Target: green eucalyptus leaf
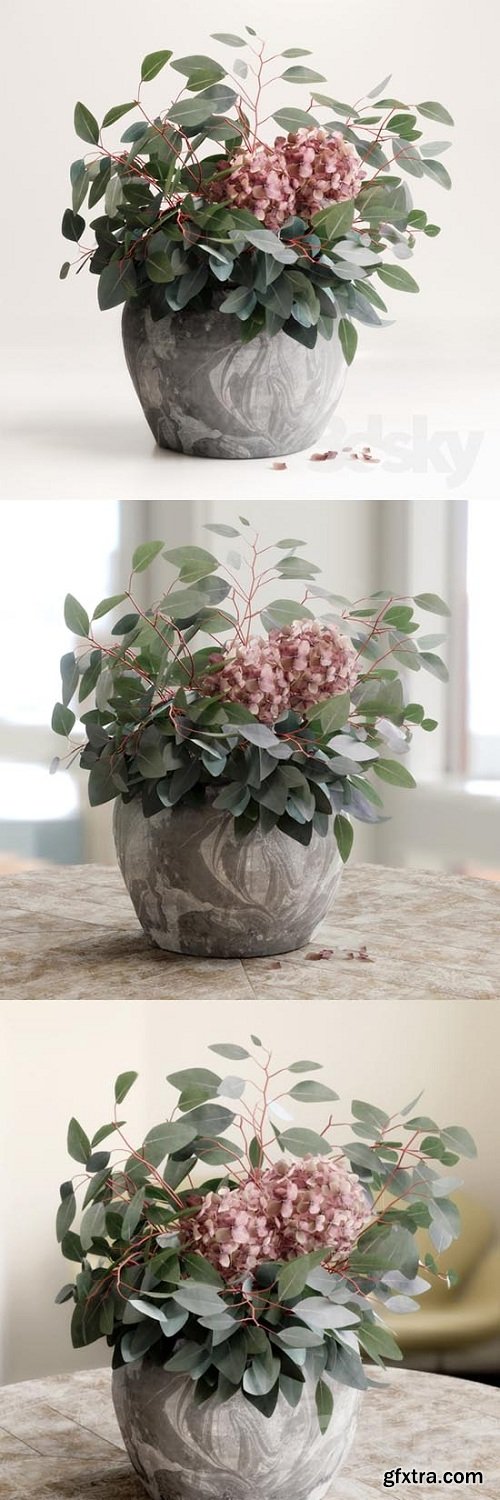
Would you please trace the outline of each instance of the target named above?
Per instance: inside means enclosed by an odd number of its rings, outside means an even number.
[[[216,61],[203,54],[194,54],[178,59],[173,59],[171,67],[190,79],[193,74],[205,70],[215,69],[219,72],[221,78],[225,76],[225,72]]]
[[[451,1244],[460,1232],[461,1223],[459,1210],[452,1200],[445,1198],[441,1198],[437,1201],[429,1201],[429,1208],[431,1216],[431,1222],[429,1226],[429,1235],[433,1245],[438,1254],[442,1254]]]
[[[332,1089],[321,1083],[311,1080],[304,1080],[293,1085],[289,1092],[289,1097],[295,1100],[306,1103],[310,1103],[326,1101],[336,1101],[340,1097]]]
[[[130,258],[125,257],[110,262],[102,271],[99,277],[98,292],[98,300],[101,310],[108,310],[125,302],[129,296],[133,295],[136,289],[136,274],[133,262]]]
[[[318,1329],[326,1331],[353,1327],[359,1323],[359,1315],[347,1307],[333,1304],[328,1298],[314,1295],[294,1304],[294,1315],[302,1320],[314,1330]]]
[[[419,291],[418,285],[414,278],[401,265],[395,265],[379,266],[376,267],[376,271],[379,277],[384,283],[393,288],[398,290],[415,293]]]
[[[112,107],[106,113],[102,122],[102,129],[106,128],[113,124],[127,113],[135,107],[136,101],[129,101],[127,103]]]
[[[145,1137],[143,1149],[145,1160],[150,1160],[153,1165],[158,1165],[166,1156],[181,1150],[195,1139],[197,1132],[196,1126],[188,1116],[173,1122],[166,1122],[152,1128]]]
[[[281,130],[288,132],[295,132],[302,128],[310,129],[318,125],[318,121],[310,112],[291,107],[287,108],[285,107],[278,110],[274,113],[273,118]]]
[[[122,1222],[122,1237],[125,1241],[131,1239],[142,1217],[145,1200],[145,1189],[141,1187],[136,1192],[128,1204]]]
[[[279,1380],[281,1366],[279,1357],[267,1356],[257,1354],[243,1373],[242,1382],[243,1390],[252,1396],[265,1396],[270,1392]]]
[[[83,1215],[80,1228],[80,1237],[83,1250],[86,1252],[90,1250],[95,1239],[99,1239],[104,1235],[106,1226],[106,1214],[104,1205],[100,1202],[93,1201],[87,1208]]]
[[[453,126],[454,121],[451,115],[442,105],[435,101],[425,101],[417,106],[417,109],[420,114],[435,121]]]
[[[247,222],[241,231],[250,245],[259,250],[270,255],[277,261],[287,264],[294,264],[297,260],[297,254],[292,248],[288,246],[272,231],[263,227],[253,227]],[[234,232],[230,231],[230,239]]]
[[[389,784],[406,788],[414,788],[416,784],[415,780],[409,771],[400,762],[392,760],[380,759],[373,764],[373,770],[378,777]]]
[[[273,601],[262,610],[260,617],[263,624],[267,630],[281,629],[299,619],[310,619],[315,617],[307,607],[296,601],[284,599],[279,599]]]
[[[447,604],[442,600],[440,596],[433,593],[422,593],[414,597],[413,603],[421,609],[442,616],[449,616],[451,612]]]
[[[339,338],[343,354],[346,362],[348,366],[352,363],[356,352],[358,341],[358,334],[353,324],[348,318],[342,317],[339,322]]]
[[[187,1278],[172,1294],[173,1300],[189,1312],[199,1316],[205,1316],[214,1313],[225,1313],[226,1305],[215,1287],[207,1283],[203,1283]]]
[[[58,1243],[61,1243],[72,1224],[76,1215],[76,1198],[72,1191],[71,1193],[64,1197],[59,1206],[56,1218],[56,1235]]]
[[[328,241],[335,241],[342,238],[351,229],[354,215],[354,204],[352,200],[344,200],[319,211],[312,216],[312,224],[315,232]]]
[[[70,1122],[68,1129],[67,1140],[67,1147],[69,1155],[75,1160],[85,1165],[91,1154],[91,1144],[88,1137],[77,1120],[73,1117]]]
[[[281,75],[284,80],[293,83],[310,83],[325,82],[326,80],[324,76],[307,67],[301,65],[297,65],[288,69]]]
[[[216,1137],[224,1133],[234,1121],[234,1113],[224,1106],[214,1102],[207,1102],[196,1107],[183,1117],[187,1126],[195,1130],[196,1134],[211,1137]]]
[[[229,46],[235,48],[243,47],[247,45],[246,41],[233,33],[212,33],[212,38],[221,43]]]
[[[65,737],[69,736],[73,728],[76,721],[75,715],[69,707],[65,706],[61,703],[56,703],[53,710],[51,722],[52,730],[56,733]]]
[[[402,1360],[403,1354],[390,1330],[381,1324],[373,1322],[365,1325],[357,1331],[360,1344],[374,1362],[380,1365],[387,1359],[398,1361]]]
[[[257,299],[254,291],[250,288],[240,286],[231,290],[220,304],[219,311],[224,314],[228,315],[232,314],[244,320],[250,316],[256,304]]]
[[[107,760],[100,760],[91,767],[88,785],[88,794],[90,807],[99,806],[114,799],[118,794],[118,789],[113,777],[110,765]]]
[[[86,142],[96,146],[99,141],[99,126],[97,121],[89,109],[83,103],[77,102],[74,113],[74,127],[78,136]]]
[[[226,115],[235,102],[237,96],[234,90],[222,83],[215,83],[188,98],[184,98],[171,106],[167,116],[184,129],[190,130],[202,125],[206,125],[214,115]]]
[[[321,1070],[323,1065],[313,1061],[300,1060],[288,1065],[287,1071],[294,1073],[301,1073],[319,1070]]]
[[[343,863],[346,863],[350,855],[352,847],[354,835],[352,825],[347,817],[341,814],[336,814],[334,821],[334,834],[337,842],[337,846]]]
[[[350,694],[343,692],[323,700],[307,709],[305,716],[309,723],[320,726],[322,733],[326,738],[344,727],[349,716],[350,708]]]
[[[433,653],[426,651],[420,652],[420,660],[425,666],[430,673],[444,683],[448,682],[449,678],[448,670],[445,664],[440,657]]]
[[[280,1146],[291,1155],[297,1158],[302,1158],[309,1155],[328,1155],[331,1151],[331,1147],[324,1137],[310,1129],[293,1126],[283,1132],[279,1133],[278,1138]]]
[[[457,1153],[462,1156],[473,1158],[477,1156],[477,1149],[474,1140],[468,1131],[462,1127],[456,1126],[451,1126],[444,1129],[440,1132],[442,1143],[452,1151]]]
[[[332,1391],[329,1385],[323,1379],[319,1379],[316,1386],[315,1393],[315,1400],[319,1423],[320,1430],[323,1435],[326,1432],[329,1426],[333,1412],[334,1400]]]
[[[133,1071],[120,1073],[116,1080],[114,1090],[114,1096],[116,1104],[121,1104],[128,1094],[131,1088],[139,1076],[137,1072]]]
[[[229,1060],[244,1060],[249,1058],[250,1054],[247,1050],[236,1044],[211,1044],[209,1049]]]
[[[187,1087],[200,1086],[205,1089],[210,1088],[216,1093],[222,1081],[221,1078],[210,1070],[203,1068],[189,1068],[167,1075],[167,1082],[169,1083],[180,1092],[183,1092]]]
[[[166,560],[172,563],[174,567],[179,568],[179,578],[181,582],[196,582],[214,572],[219,565],[216,556],[197,546],[189,545],[163,551],[163,555]]]
[[[303,1350],[321,1347],[324,1343],[324,1334],[319,1330],[315,1330],[300,1326],[295,1327],[291,1326],[281,1330],[279,1334],[274,1336],[273,1342],[286,1349]]]
[[[422,163],[424,174],[444,188],[448,190],[452,187],[452,181],[450,175],[447,170],[441,162],[424,158]]]
[[[64,213],[62,221],[62,233],[65,238],[73,242],[79,241],[85,228],[85,221],[81,215],[71,209],[67,209]],[[61,273],[61,279],[66,279],[64,278]]]
[[[145,82],[153,80],[163,68],[172,56],[172,51],[163,49],[147,54],[142,63],[141,68],[141,81]]]
[[[164,548],[164,541],[153,541],[141,544],[134,550],[132,561],[132,571],[135,573],[143,572],[154,560]]]
[[[233,538],[242,534],[234,527],[220,523],[207,523],[204,528],[220,536]]]

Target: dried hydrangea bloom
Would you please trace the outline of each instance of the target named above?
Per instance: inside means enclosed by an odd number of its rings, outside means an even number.
[[[280,631],[271,632],[270,639],[278,654],[284,676],[289,688],[290,707],[299,710],[304,709],[338,693],[351,692],[358,678],[357,654],[349,639],[334,625],[326,625],[317,620],[307,620],[296,622]]]
[[[295,195],[289,178],[286,159],[282,150],[262,144],[251,150],[242,150],[233,157],[228,172],[225,168],[203,189],[206,200],[213,202],[227,202],[239,208],[247,209],[268,228],[277,231],[294,212]]]
[[[225,659],[218,670],[201,679],[199,686],[202,693],[208,696],[220,694],[224,700],[242,704],[262,722],[272,724],[290,704],[290,694],[277,646],[268,638],[254,637],[245,645],[241,645]]]
[[[224,700],[243,704],[263,723],[273,724],[289,707],[300,711],[335,694],[352,690],[358,678],[357,657],[352,644],[337,627],[323,624],[316,619],[296,622],[280,631],[271,631],[268,638],[254,637],[246,644],[228,651],[218,669],[202,677],[198,684],[200,691],[207,696],[220,695]]]
[[[315,212],[331,203],[356,198],[366,173],[355,147],[338,132],[331,134],[319,127],[309,130],[304,127],[294,133],[278,137],[272,146],[259,143],[253,148],[239,151],[232,159],[228,167],[220,168],[212,181],[205,185],[204,192],[207,201],[227,203],[250,210],[267,228],[278,231],[286,220],[297,214],[308,222]]]
[[[324,1157],[307,1157],[291,1165],[282,1160],[260,1173],[256,1172],[243,1186],[233,1190],[224,1187],[204,1198],[197,1216],[185,1226],[184,1235],[220,1272],[226,1279],[243,1278],[264,1260],[283,1261],[326,1247],[324,1264],[333,1265],[346,1261],[370,1218],[370,1206],[366,1195],[358,1179],[343,1160],[333,1161]]]
[[[282,151],[295,197],[295,212],[307,221],[318,211],[331,203],[355,198],[360,190],[366,173],[356,148],[338,132],[331,134],[321,128],[310,130],[304,127],[295,132],[277,139],[275,146]]]

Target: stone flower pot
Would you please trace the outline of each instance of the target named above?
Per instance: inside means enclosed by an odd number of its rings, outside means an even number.
[[[145,818],[139,797],[125,804],[120,798],[114,805],[114,834],[119,865],[140,923],[149,937],[161,948],[193,956],[239,958],[274,954],[294,950],[307,942],[329,906],[340,879],[342,866],[332,828],[324,838],[315,832],[307,849],[276,829],[265,835],[258,828],[242,841],[235,836],[233,815],[212,807],[215,794],[208,788],[203,801],[183,804]]]
[[[273,457],[301,450],[318,441],[337,404],[345,382],[346,366],[337,337],[327,340],[320,336],[310,351],[282,331],[273,337],[263,332],[247,345],[241,342],[239,319],[213,309],[201,312],[186,310],[153,322],[149,309],[125,305],[122,323],[124,346],[129,372],[150,427],[159,446],[191,455],[230,459]]]
[[[124,1366],[113,1373],[113,1400],[120,1429],[130,1460],[152,1500],[322,1500],[352,1445],[361,1393],[331,1380],[335,1408],[325,1436],[320,1433],[315,1405],[314,1384],[306,1380],[298,1406],[292,1410],[281,1393],[271,1419],[250,1405],[240,1391],[223,1405],[209,1399],[201,1407],[195,1405],[191,1378],[167,1373],[161,1366],[145,1362]]]

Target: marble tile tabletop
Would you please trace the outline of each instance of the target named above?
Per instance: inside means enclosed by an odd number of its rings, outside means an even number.
[[[202,1000],[214,996],[233,1001],[256,998],[277,1000],[352,999],[386,1000],[495,999],[500,995],[500,886],[483,880],[358,864],[346,870],[333,908],[306,948],[279,957],[245,960],[192,959],[163,952],[149,943],[140,927],[117,869],[97,866],[49,867],[0,878],[0,997],[7,999],[115,1000],[120,999]]]
[[[474,1482],[483,1500],[497,1500],[500,1492],[499,1391],[481,1384],[413,1371],[390,1371],[379,1389],[366,1392],[352,1451],[337,1480],[330,1500],[380,1500],[386,1472],[399,1467],[439,1476],[482,1471],[482,1483]],[[132,1471],[121,1440],[111,1404],[109,1371],[100,1370],[65,1376],[54,1376],[0,1389],[0,1500],[120,1500],[144,1500],[145,1492]],[[453,1500],[474,1486],[459,1482],[446,1483],[445,1494]],[[416,1498],[428,1495],[431,1486],[412,1482],[411,1491]]]

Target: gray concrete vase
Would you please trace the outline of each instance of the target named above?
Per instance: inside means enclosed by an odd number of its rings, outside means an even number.
[[[227,459],[271,458],[305,449],[319,439],[335,409],[343,389],[347,369],[337,336],[328,341],[320,335],[314,348],[309,350],[281,331],[273,337],[263,332],[248,343],[241,342],[241,325],[236,317],[222,314],[217,310],[177,312],[154,322],[148,308],[125,305],[122,326],[127,366],[147,420],[159,446],[189,455]]]
[[[276,829],[264,835],[259,828],[243,839],[236,838],[232,814],[215,809],[208,790],[204,802],[184,803],[145,818],[139,797],[127,803],[117,799],[114,814],[114,835],[120,869],[140,923],[148,936],[162,949],[193,956],[235,958],[261,956],[292,951],[305,945],[330,906],[340,879],[342,866],[332,826],[324,838],[315,831],[307,848]]]
[[[194,1404],[193,1383],[188,1376],[169,1374],[160,1366],[145,1362],[124,1366],[113,1373],[113,1399],[118,1422],[129,1457],[151,1500],[323,1500],[348,1453],[354,1436],[360,1392],[329,1380],[334,1397],[333,1414],[326,1434],[320,1435],[313,1382],[306,1379],[299,1404],[292,1410],[281,1393],[273,1415],[268,1419],[247,1401],[240,1390],[225,1404],[209,1399],[201,1407]]]

